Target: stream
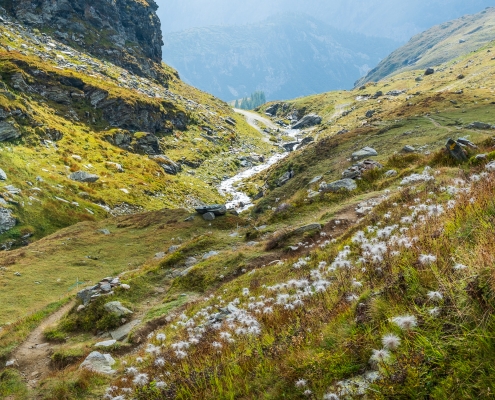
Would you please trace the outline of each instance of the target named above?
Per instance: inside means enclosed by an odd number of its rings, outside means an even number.
[[[289,153],[280,153],[272,156],[264,163],[245,170],[226,180],[222,181],[218,189],[219,193],[224,196],[228,194],[232,196],[232,199],[226,203],[227,209],[234,209],[239,212],[245,211],[246,210],[253,206],[252,199],[245,193],[235,187],[236,184],[244,179],[249,178],[268,168],[280,160],[286,157]]]
[[[244,170],[229,179],[222,181],[218,189],[219,193],[224,196],[231,195],[232,199],[226,203],[227,209],[234,209],[239,212],[245,211],[253,206],[252,199],[246,194],[239,189],[235,187],[238,182],[251,177],[268,168],[287,156],[289,152],[275,154],[264,163]],[[256,123],[261,123],[272,129],[279,129],[285,133],[285,135],[290,137],[297,141],[297,137],[302,131],[298,129],[284,129],[276,125],[270,120],[254,112],[238,109],[234,109],[234,111],[244,116],[248,124],[265,136],[265,140],[269,143],[268,136]],[[294,150],[298,147],[296,146]]]

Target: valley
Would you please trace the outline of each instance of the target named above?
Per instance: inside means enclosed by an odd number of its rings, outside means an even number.
[[[0,357],[0,398],[11,400],[38,399],[289,399],[490,398],[493,393],[495,349],[492,338],[495,303],[494,258],[495,188],[495,41],[485,39],[474,49],[424,67],[420,63],[362,83],[353,89],[332,91],[268,103],[252,111],[232,109],[226,103],[183,82],[175,70],[140,51],[140,38],[130,27],[125,33],[136,58],[146,57],[148,68],[139,70],[118,43],[115,32],[92,36],[107,19],[98,7],[83,36],[56,37],[21,4],[0,0],[0,169]],[[116,26],[124,26],[130,8],[154,22],[156,6],[152,0],[118,0],[112,9]],[[57,3],[42,9],[44,17],[66,24]],[[85,0],[71,3],[73,22],[88,14]],[[487,27],[493,18],[492,9],[483,14]],[[116,60],[100,56],[113,48]],[[410,43],[399,50],[399,54],[409,53]],[[455,35],[444,40],[458,46]],[[158,40],[161,32],[147,32]]]

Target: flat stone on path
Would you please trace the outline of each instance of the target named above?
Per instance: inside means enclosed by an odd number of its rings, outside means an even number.
[[[115,330],[110,332],[111,337],[116,341],[120,341],[126,338],[133,328],[138,325],[141,321],[142,320],[136,319],[124,325],[123,325]]]

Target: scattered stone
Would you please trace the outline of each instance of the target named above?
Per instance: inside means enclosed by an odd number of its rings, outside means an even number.
[[[457,76],[457,79],[460,80],[464,79],[466,77],[462,74],[461,74]]]
[[[485,160],[487,158],[487,154],[479,154],[475,156],[475,159],[478,160]]]
[[[4,181],[7,180],[7,176],[5,172],[1,169],[0,170],[0,180]]]
[[[294,177],[294,172],[295,171],[291,170],[286,172],[277,180],[277,186],[280,186],[278,187],[285,185],[288,181]]]
[[[357,189],[357,185],[353,179],[343,179],[328,184],[324,184],[320,185],[320,189],[325,192],[328,191],[333,192],[337,192],[343,189],[345,190],[352,191],[356,189]]]
[[[384,167],[381,164],[375,161],[371,160],[364,160],[353,165],[347,169],[342,173],[343,178],[352,179],[356,179],[361,177],[364,172],[369,170],[376,169],[380,169]]]
[[[104,228],[105,229],[99,229],[98,232],[103,234],[106,235],[110,235],[111,233],[108,229]]]
[[[446,144],[447,151],[448,151],[451,156],[455,159],[459,161],[463,161],[467,160],[467,156],[466,153],[462,147],[459,143],[450,138],[449,138]]]
[[[308,184],[309,185],[319,182],[322,178],[322,176],[317,176],[313,178]]]
[[[91,183],[95,182],[99,179],[99,175],[89,173],[84,171],[78,171],[69,175],[69,179],[74,180],[72,181]]]
[[[384,176],[388,178],[391,177],[397,176],[398,174],[398,172],[397,171],[392,169],[393,170],[390,170],[386,172],[385,172]]]
[[[115,364],[115,360],[108,354],[102,354],[99,352],[95,351],[90,353],[80,366],[79,369],[87,369],[98,373],[107,374],[113,374],[117,372],[110,367]]]
[[[149,157],[152,159],[160,165],[164,171],[166,173],[170,175],[177,175],[182,169],[181,165],[178,164],[173,161],[164,155],[157,155]]]
[[[185,264],[186,267],[189,268],[197,264],[198,262],[198,260],[194,257],[190,257],[186,259]]]
[[[166,252],[159,252],[155,254],[154,259],[155,259],[159,260],[164,258],[166,254],[164,253]]]
[[[297,122],[292,126],[292,129],[302,129],[318,125],[322,122],[322,118],[316,114],[308,114],[303,117]]]
[[[191,216],[190,216],[184,219],[185,222],[189,222],[193,221],[195,217],[193,215]]]
[[[178,245],[173,245],[168,248],[168,253],[173,253],[179,249],[181,247]]]
[[[306,225],[298,228],[294,230],[294,233],[297,234],[306,232],[314,230],[321,230],[322,228],[321,224],[317,223],[313,223],[313,224]]]
[[[202,215],[204,220],[208,221],[212,221],[216,218],[214,213],[212,212],[207,212]]]
[[[376,110],[368,110],[365,115],[366,118],[370,118],[373,117],[373,116],[376,112]]]
[[[126,308],[118,301],[114,301],[105,304],[104,307],[106,311],[117,316],[124,316],[129,315],[133,313],[132,311]]]
[[[481,122],[476,121],[466,126],[467,129],[487,130],[491,129],[495,129],[495,127],[487,123]]]
[[[142,321],[138,319],[133,321],[132,321],[123,325],[117,329],[113,331],[109,332],[113,340],[120,341],[125,339],[134,327],[138,325],[138,324]]]
[[[5,365],[6,367],[10,367],[17,366],[17,361],[16,359],[12,359],[12,360],[7,361]]]
[[[226,214],[227,210],[226,211],[226,207],[224,204],[220,205],[218,204],[214,204],[216,205],[208,205],[196,208],[195,209],[196,212],[200,214],[212,213],[216,216],[221,216]]]
[[[79,312],[85,309],[86,308],[85,306],[81,304],[81,305],[78,306],[76,310],[78,312]]]
[[[103,341],[95,344],[94,347],[110,347],[114,345],[117,341],[114,339],[111,340]]]
[[[20,137],[21,135],[20,131],[13,125],[8,122],[4,121],[0,121],[0,142],[16,139]]]
[[[424,75],[426,76],[431,75],[435,73],[435,70],[432,68],[427,68],[425,71]]]
[[[130,285],[126,284],[121,284],[120,287],[125,290],[130,290],[131,286],[130,288]]]
[[[378,154],[376,150],[370,147],[364,147],[364,148],[356,152],[352,153],[352,159],[354,160],[358,160],[369,157],[377,156]]]
[[[407,153],[412,153],[416,151],[414,147],[409,145],[407,145],[403,147],[402,152]]]
[[[6,208],[0,207],[0,234],[4,233],[15,227],[17,221],[15,217],[12,215],[12,211],[10,209]]]
[[[465,138],[460,138],[456,140],[458,141],[457,142],[462,145],[475,149],[479,148],[473,143],[467,139]]]
[[[219,252],[215,251],[210,251],[206,253],[205,253],[202,258],[204,260],[206,260],[219,254]]]

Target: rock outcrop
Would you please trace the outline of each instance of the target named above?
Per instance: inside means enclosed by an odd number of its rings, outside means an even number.
[[[57,39],[75,48],[81,48],[99,58],[106,59],[131,71],[136,74],[162,80],[166,77],[161,65],[163,44],[160,21],[156,13],[158,7],[154,0],[141,1],[133,0],[98,1],[84,0],[17,0],[13,2],[9,0],[0,0],[0,6],[4,7],[8,12],[22,23],[37,28],[49,28],[55,30],[54,35]]]

